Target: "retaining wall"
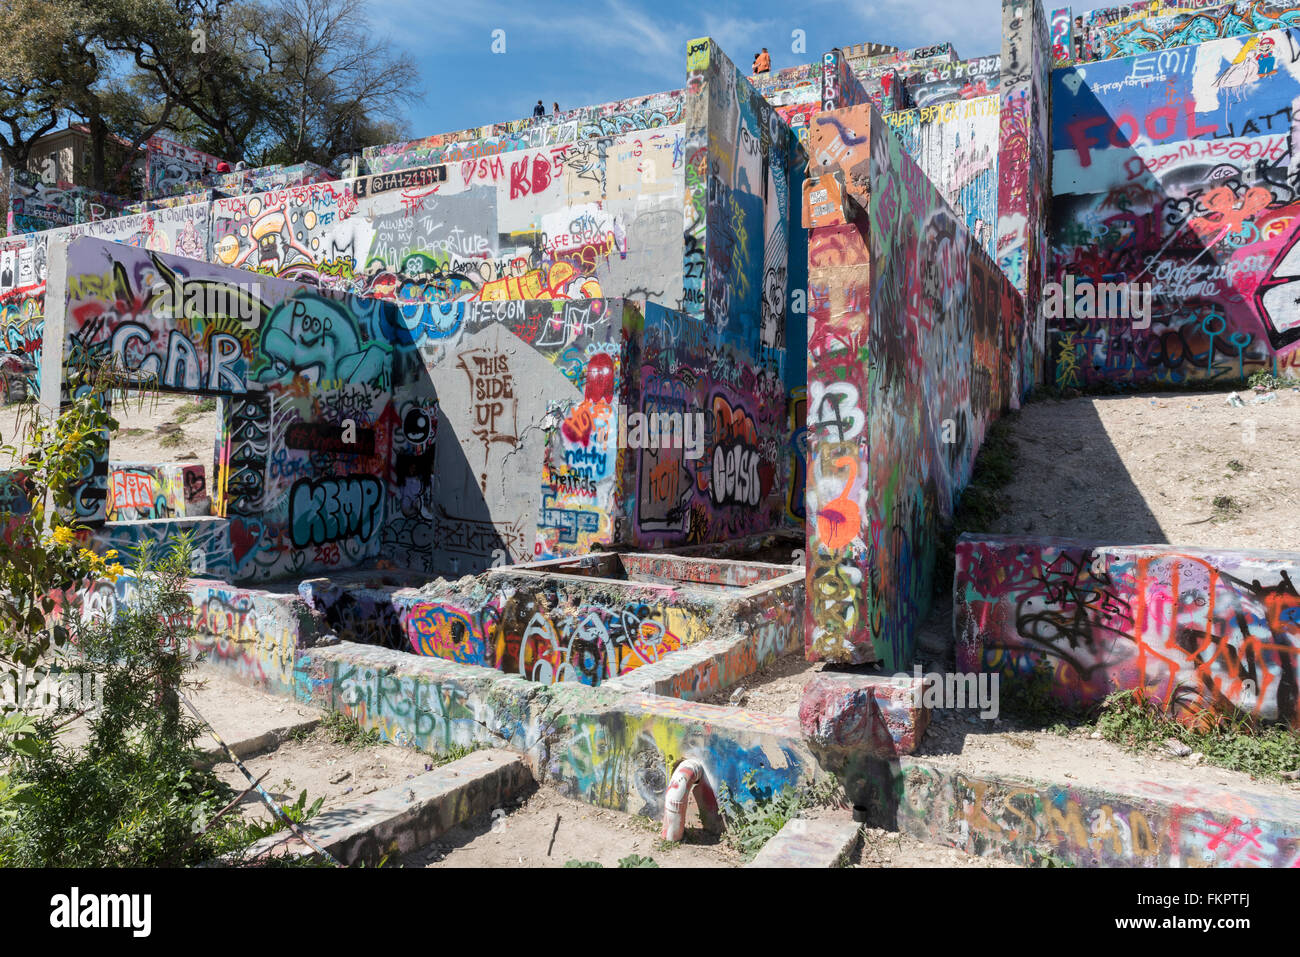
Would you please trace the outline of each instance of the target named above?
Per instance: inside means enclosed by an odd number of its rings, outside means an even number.
[[[1039,668],[1051,674],[1050,693],[1065,706],[1094,706],[1114,691],[1133,689],[1173,712],[1189,718],[1204,710],[1282,722],[1300,729],[1300,594],[1300,555],[1235,549],[1190,549],[1159,545],[1131,546],[1053,539],[965,535],[958,541],[954,590],[958,671],[999,671],[1003,685],[1033,681]]]

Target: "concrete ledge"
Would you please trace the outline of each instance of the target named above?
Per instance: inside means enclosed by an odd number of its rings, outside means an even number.
[[[604,683],[607,688],[623,691],[635,691],[688,700],[699,700],[731,687],[787,654],[802,649],[801,609],[793,623],[762,620],[745,633],[717,639],[709,639],[674,652],[661,661],[646,665]]]
[[[857,850],[862,836],[862,826],[844,817],[812,820],[795,819],[787,822],[782,828],[760,851],[748,867],[755,868],[831,868],[844,866]]]
[[[797,722],[791,718],[575,683],[543,685],[489,668],[344,642],[307,650],[299,657],[296,679],[299,701],[324,709],[342,711],[367,728],[375,728],[389,741],[443,754],[454,746],[508,747],[526,753],[539,781],[552,781],[561,792],[602,807],[660,819],[671,771],[686,757],[699,758],[715,795],[725,785],[741,801],[753,800],[743,778],[752,772],[755,788],[777,791],[806,780],[826,777],[800,738]]]
[[[850,801],[868,806],[872,825],[898,830],[924,841],[950,846],[980,856],[994,856],[1032,866],[1049,858],[1079,867],[1300,867],[1300,794],[1295,798],[1239,787],[1204,787],[1139,780],[1118,780],[1108,788],[1030,779],[1002,770],[972,772],[922,758],[906,757],[861,768],[849,784]]]
[[[321,718],[312,718],[295,724],[268,730],[259,734],[232,742],[227,742],[231,751],[241,760],[276,749],[293,735],[309,733],[321,723]],[[225,750],[217,746],[203,751],[202,764],[207,767],[228,760]]]
[[[376,865],[385,855],[399,856],[425,846],[445,832],[500,807],[533,783],[531,772],[521,756],[483,750],[349,804],[323,812],[305,826],[313,840],[345,865]],[[259,840],[250,851],[251,858],[312,856],[313,850],[289,831]]]

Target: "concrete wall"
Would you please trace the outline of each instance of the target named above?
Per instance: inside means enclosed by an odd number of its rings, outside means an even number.
[[[1002,101],[999,113],[997,263],[1025,299],[1025,314],[1036,323],[1035,351],[1024,354],[1021,373],[1026,389],[1033,384],[1042,369],[1043,355],[1039,298],[1047,273],[1046,215],[1050,195],[1048,158],[1050,43],[1046,14],[1040,0],[1003,0],[1003,45],[1001,57],[1002,77],[999,92]]]
[[[958,545],[954,592],[959,671],[996,670],[1005,682],[1025,682],[1041,663],[1050,669],[1052,696],[1071,706],[1093,705],[1120,689],[1141,689],[1163,708],[1188,716],[1207,710],[1300,726],[1300,600],[1294,583],[1300,578],[1300,555],[1262,551],[1185,549],[1168,546],[1116,546],[1067,540],[963,536]]]
[[[202,572],[246,582],[376,563],[457,576],[505,563],[585,553],[598,545],[714,542],[770,530],[785,521],[789,426],[783,348],[760,348],[756,329],[727,343],[702,321],[652,304],[618,299],[487,301],[423,304],[417,309],[94,240],[79,240],[69,247],[54,242],[62,284],[54,295],[60,349],[47,364],[45,401],[55,405],[68,384],[59,374],[82,359],[115,359],[166,391],[221,396],[222,433],[212,480],[213,519],[181,511],[202,541]],[[123,547],[180,526],[138,510],[108,513],[110,472],[106,459],[88,469],[77,517],[97,526],[102,547]],[[628,411],[699,414],[694,454],[678,429],[671,447],[631,437],[621,417]],[[222,298],[174,313],[160,290],[179,288]]]
[[[680,124],[684,102],[683,91],[675,90],[553,113],[548,103],[546,115],[429,136],[415,140],[366,148],[363,152],[364,171],[371,174],[432,165],[459,163],[521,150],[570,144],[585,140],[599,140],[626,133],[643,132]]]
[[[1176,0],[1162,5],[1139,3],[1126,8],[1109,8],[1088,12],[1083,26],[1078,61],[1083,62],[1138,55],[1151,51],[1271,30],[1300,27],[1300,6],[1291,0],[1238,0],[1228,3]]]
[[[214,518],[186,520],[205,537],[205,572],[242,581],[347,566],[377,558],[381,544],[393,446],[391,342],[384,333],[395,326],[393,305],[322,293],[262,276],[256,288],[246,285],[249,274],[117,244],[84,238],[69,245],[51,244],[50,327],[58,345],[44,371],[42,402],[54,407],[66,397],[70,382],[60,373],[82,361],[114,360],[156,382],[160,391],[221,396],[224,402],[217,488],[226,490]],[[106,458],[89,464],[77,497],[77,519],[98,526],[99,545],[123,552],[141,536],[161,537],[179,526],[165,521],[103,523],[107,517],[108,465]],[[356,443],[339,440],[349,419],[356,428]]]
[[[390,522],[391,554],[396,563],[419,568],[415,554],[440,574],[459,575],[483,570],[491,565],[587,551],[596,543],[613,543],[621,531],[616,525],[622,492],[618,474],[618,401],[626,374],[623,338],[627,317],[643,308],[629,301],[597,299],[568,302],[539,301],[458,303],[431,312],[439,321],[410,328],[413,351],[403,354],[421,380],[426,378],[439,400],[435,411],[418,388],[403,397],[397,414],[410,441],[409,465],[399,469],[401,513]],[[420,461],[432,457],[432,468]]]
[[[747,340],[756,328],[762,346],[784,346],[787,334],[786,321],[792,294],[790,264],[797,261],[794,203],[802,188],[801,151],[790,129],[711,38],[702,38],[688,43],[688,79],[685,114],[686,171],[684,289],[682,310],[705,319],[724,341]]]
[[[884,112],[884,117],[931,182],[954,208],[963,214],[966,227],[990,256],[995,258],[998,188],[999,97],[993,95],[894,112]]]
[[[46,180],[37,174],[22,170],[9,170],[8,234],[14,235],[46,230],[76,223],[94,222],[120,213],[126,201],[122,197],[75,185],[70,181]]]
[[[629,448],[624,454],[627,473],[629,538],[643,546],[655,547],[724,541],[777,528],[785,522],[790,481],[800,477],[791,471],[784,348],[764,349],[754,341],[747,347],[722,343],[705,321],[647,303],[643,315],[628,314],[625,408],[647,415],[696,417],[702,431],[695,451],[681,447]]]
[[[873,108],[867,105],[818,115],[811,138],[811,169],[820,176],[809,183],[811,321],[808,352],[808,657],[855,663],[881,661],[896,671],[911,662],[915,630],[929,606],[936,536],[965,483],[989,420],[1019,400],[1024,385],[1018,373],[1023,352],[1034,347],[1016,293]]]
[[[676,307],[682,297],[680,237],[683,178],[680,126],[447,163],[441,166],[216,200],[212,208],[211,260],[371,296],[396,299],[416,310],[421,303],[463,300],[597,298],[606,294],[650,297]]]
[[[152,198],[166,196],[191,189],[193,184],[207,175],[215,173],[223,159],[160,136],[150,137],[145,146],[145,197]]]
[[[1300,314],[1295,305],[1297,213],[1290,115],[1300,87],[1289,50],[1300,49],[1300,31],[1278,31],[1247,39],[1228,39],[1053,71],[1053,277],[1064,283],[1067,276],[1094,282],[1150,282],[1153,296],[1147,328],[1126,318],[1055,318],[1052,322],[1054,381],[1063,387],[1109,382],[1201,383],[1230,380],[1262,370],[1294,370],[1300,360]],[[1273,72],[1263,71],[1250,46],[1267,37],[1278,52]]]
[[[200,464],[165,464],[110,462],[106,513],[108,521],[123,521],[180,517],[193,517],[211,514],[211,501],[205,467]]]

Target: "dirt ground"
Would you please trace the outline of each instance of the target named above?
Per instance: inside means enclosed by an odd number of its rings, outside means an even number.
[[[286,697],[264,693],[225,677],[209,668],[194,672],[192,684],[184,689],[186,696],[206,721],[210,722],[222,739],[231,745],[280,729],[286,729],[323,717],[322,712]],[[86,719],[82,717],[69,725],[65,741],[76,746],[88,739],[89,731]],[[197,743],[202,750],[214,750],[218,747],[206,730]]]
[[[218,427],[217,411],[193,412],[195,401],[191,396],[158,395],[114,403],[113,415],[119,422],[119,429],[110,438],[109,456],[111,461],[154,464],[177,462],[199,462],[211,470]],[[0,445],[19,443],[19,417],[28,422],[32,414],[30,406],[0,406]],[[0,455],[0,468],[9,467],[13,457]]]
[[[1016,480],[1006,490],[1011,504],[988,532],[1079,537],[1122,544],[1150,543],[1208,547],[1223,546],[1285,550],[1300,550],[1300,472],[1294,466],[1294,450],[1300,446],[1300,391],[1284,388],[1263,403],[1250,391],[1239,393],[1243,406],[1228,405],[1228,393],[1164,393],[1033,402],[1020,411],[1012,430],[1019,457]]]
[[[308,805],[322,797],[322,807],[328,809],[354,801],[367,794],[392,786],[433,768],[436,759],[416,750],[385,744],[356,748],[331,741],[327,731],[318,728],[300,740],[288,740],[272,752],[248,758],[243,762],[255,779],[267,774],[261,785],[277,800],[292,803],[306,789]],[[239,792],[248,786],[248,781],[234,764],[225,762],[213,766],[219,776]],[[258,819],[271,817],[270,811],[261,799],[251,793],[241,804],[241,810],[247,816]]]
[[[803,688],[813,675],[822,669],[823,664],[806,661],[801,652],[778,659],[767,667],[745,679],[737,685],[704,699],[704,703],[723,705],[734,704],[747,709],[796,717]]]
[[[486,816],[470,824],[449,831],[435,843],[405,858],[403,864],[408,867],[563,867],[567,861],[594,861],[615,869],[619,860],[634,855],[652,858],[660,867],[735,867],[741,864],[740,856],[722,840],[696,828],[688,828],[684,842],[670,846],[659,840],[659,821],[598,808],[563,796],[545,786],[495,816]]]
[[[1005,860],[977,857],[954,848],[925,843],[900,833],[864,827],[862,843],[852,865],[861,868],[909,868],[932,867],[1006,868],[1019,866]]]

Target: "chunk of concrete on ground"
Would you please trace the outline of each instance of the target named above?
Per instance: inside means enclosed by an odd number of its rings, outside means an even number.
[[[910,676],[821,672],[805,687],[799,710],[800,730],[811,748],[818,753],[848,755],[865,752],[877,757],[914,753],[928,725],[930,713],[923,703],[923,678]]]

